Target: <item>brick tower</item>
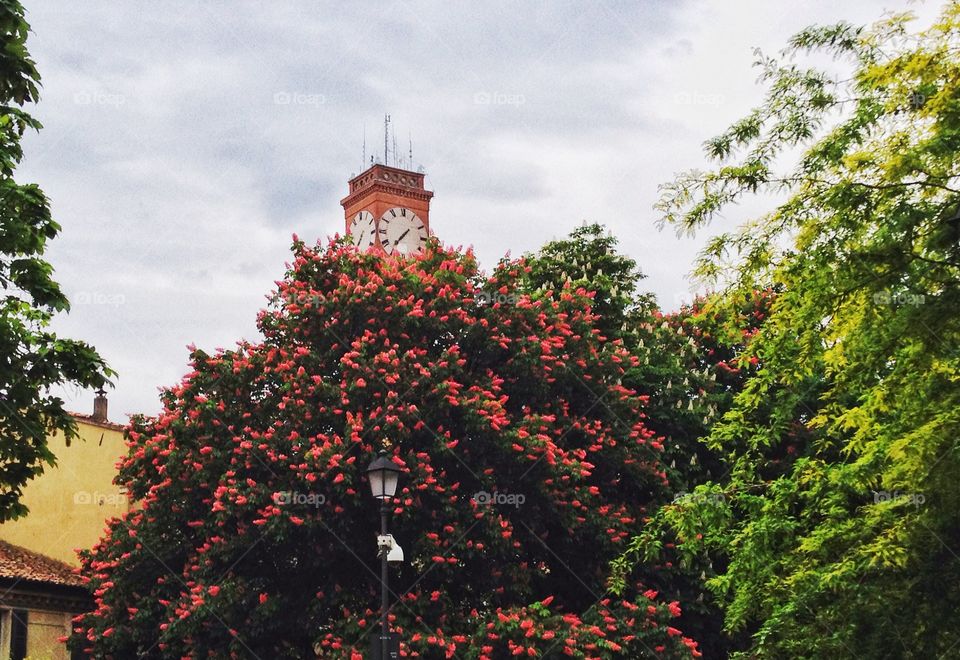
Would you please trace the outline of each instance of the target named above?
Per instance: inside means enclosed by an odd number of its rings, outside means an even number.
[[[349,194],[341,202],[345,212],[345,222],[346,232],[357,246],[368,249],[380,246],[386,253],[409,254],[418,252],[423,249],[430,234],[429,223],[429,207],[433,192],[424,189],[424,174],[377,163],[349,181]]]

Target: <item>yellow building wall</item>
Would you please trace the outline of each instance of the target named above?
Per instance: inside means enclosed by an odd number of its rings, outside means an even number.
[[[112,482],[116,474],[115,464],[127,449],[120,426],[112,424],[101,424],[78,417],[77,422],[80,438],[74,438],[67,448],[63,435],[58,433],[48,439],[50,448],[57,458],[57,467],[47,467],[44,473],[27,484],[22,501],[30,510],[25,517],[0,525],[0,539],[76,566],[79,562],[74,548],[91,548],[102,536],[106,520],[122,515],[131,508],[127,496]]]

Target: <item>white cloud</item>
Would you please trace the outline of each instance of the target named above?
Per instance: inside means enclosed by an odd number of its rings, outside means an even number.
[[[34,32],[29,44],[44,79],[44,97],[37,111],[45,131],[28,139],[20,177],[42,184],[64,229],[49,253],[68,292],[87,301],[57,323],[58,331],[93,342],[120,373],[111,414],[157,411],[156,387],[176,383],[185,369],[187,343],[210,349],[255,335],[255,314],[282,273],[292,232],[311,240],[342,230],[341,198],[348,178],[361,168],[361,136],[365,125],[369,154],[380,148],[382,112],[391,112],[403,152],[409,131],[436,195],[431,216],[434,229],[446,243],[472,245],[488,268],[508,250],[516,255],[566,233],[585,219],[607,223],[649,277],[646,283],[671,308],[691,289],[686,275],[702,239],[683,240],[653,227],[657,187],[675,172],[703,163],[699,145],[758,102],[752,46],[775,52],[795,30],[815,22],[868,22],[879,17],[877,2],[730,2],[464,3],[398,1],[377,6],[346,3],[129,3],[52,1],[27,5]],[[67,393],[73,409],[91,409],[91,393]],[[761,206],[742,207],[724,222],[729,226]],[[928,16],[937,6],[919,7]]]

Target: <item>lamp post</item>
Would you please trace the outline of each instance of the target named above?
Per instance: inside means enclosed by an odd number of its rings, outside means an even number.
[[[380,660],[387,660],[390,646],[389,624],[387,616],[389,605],[388,576],[388,555],[393,549],[393,539],[388,535],[387,524],[387,516],[389,511],[388,500],[395,496],[401,468],[382,450],[379,455],[366,470],[373,497],[380,500],[381,527],[378,539],[378,547],[381,560],[381,617]]]

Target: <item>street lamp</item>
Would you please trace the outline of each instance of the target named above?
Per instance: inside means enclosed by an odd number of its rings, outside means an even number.
[[[386,507],[385,501],[395,496],[400,471],[400,467],[382,451],[366,470],[368,476],[373,497],[381,500]]]
[[[403,561],[403,552],[387,530],[387,515],[389,511],[388,500],[395,496],[401,468],[382,450],[379,455],[366,470],[373,497],[380,500],[381,530],[377,540],[379,553],[381,560],[381,627],[379,660],[388,660],[391,640],[387,615],[389,604],[388,577],[388,561]]]

